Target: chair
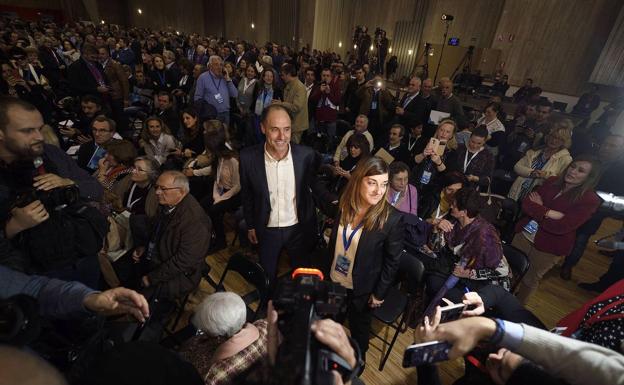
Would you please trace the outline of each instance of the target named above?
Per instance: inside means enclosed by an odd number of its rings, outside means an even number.
[[[251,322],[255,321],[268,302],[270,287],[269,280],[265,271],[259,263],[250,260],[240,253],[236,253],[231,256],[225,269],[216,287],[217,291],[225,291],[223,283],[227,274],[231,271],[237,272],[244,280],[255,287],[255,291],[242,297],[247,305],[247,319]],[[248,305],[257,299],[259,303],[256,311],[251,310]]]
[[[511,284],[511,288],[510,292],[513,293],[524,276],[527,272],[530,266],[530,262],[528,256],[524,252],[517,248],[509,244],[503,243],[503,253],[510,267],[513,277]]]
[[[167,331],[172,333],[175,332],[177,326],[185,309],[187,303],[192,292],[188,292],[176,308],[176,317],[169,331]],[[212,286],[216,288],[216,285],[209,275],[211,268],[207,263],[204,263],[202,267],[201,276]]]
[[[396,341],[399,334],[406,325],[408,315],[407,311],[409,307],[410,299],[415,298],[418,286],[423,281],[424,266],[420,260],[404,251],[401,255],[399,268],[397,276],[405,275],[410,287],[407,288],[408,293],[406,294],[395,285],[390,288],[381,307],[375,309],[373,315],[376,319],[395,330],[395,332],[390,342],[383,337],[371,331],[371,334],[385,343],[389,344],[385,353],[383,356],[378,370],[382,371]]]

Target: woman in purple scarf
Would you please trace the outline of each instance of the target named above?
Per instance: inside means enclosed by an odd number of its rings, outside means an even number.
[[[498,284],[509,290],[509,267],[503,255],[502,245],[498,232],[492,225],[479,215],[479,211],[482,205],[482,199],[478,192],[470,188],[463,188],[455,194],[455,198],[450,207],[451,221],[443,219],[432,231],[444,233],[443,239],[447,252],[440,253],[439,260],[431,266],[433,271],[428,278],[428,291],[435,294],[448,278],[449,273],[459,278],[458,282],[449,292],[447,298],[458,301],[466,288],[472,291],[489,284]]]

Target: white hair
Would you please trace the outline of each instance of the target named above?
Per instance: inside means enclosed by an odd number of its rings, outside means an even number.
[[[369,122],[369,118],[366,116],[368,115],[360,114],[355,118],[358,119],[356,118],[361,118],[366,122],[367,126]]]
[[[187,193],[190,191],[189,181],[187,176],[182,173],[183,172],[172,170],[162,172],[161,176],[170,176],[174,178],[172,183],[174,187],[180,188]]]
[[[247,309],[243,299],[237,294],[230,292],[217,292],[207,297],[197,306],[196,311],[191,321],[196,328],[211,336],[231,337],[237,333],[242,329],[246,322]]]
[[[208,65],[209,63],[209,65],[214,63],[217,62],[217,61],[222,63],[223,61],[223,60],[220,56],[216,55],[213,55],[209,57]]]

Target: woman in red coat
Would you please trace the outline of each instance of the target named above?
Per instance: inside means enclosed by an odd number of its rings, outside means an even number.
[[[529,270],[520,283],[517,293],[518,298],[524,305],[532,293],[536,290],[542,277],[559,261],[562,256],[568,255],[572,248],[575,240],[576,230],[596,211],[600,204],[600,197],[593,191],[600,175],[600,164],[598,160],[585,156],[580,156],[572,162],[560,176],[548,178],[541,187],[526,196],[522,202],[522,209],[524,216],[516,225],[516,235],[513,240],[512,245],[522,250],[528,255],[531,264]]]

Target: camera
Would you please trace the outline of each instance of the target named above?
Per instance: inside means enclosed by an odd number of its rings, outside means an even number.
[[[351,369],[349,364],[326,346],[320,343],[312,334],[310,328],[313,322],[320,319],[329,318],[335,319],[342,316],[346,313],[346,289],[339,284],[323,280],[323,275],[318,269],[301,268],[294,270],[291,279],[280,282],[274,302],[275,309],[279,312],[278,327],[284,338],[277,353],[275,383],[284,384],[303,384],[310,385],[333,384],[332,370],[337,370],[345,380],[351,375]]]
[[[18,194],[17,198],[14,203],[15,207],[22,208],[35,201],[40,200],[47,210],[59,210],[72,205],[78,201],[80,197],[80,195],[78,187],[74,185],[61,187],[46,191],[32,189],[24,191]]]

